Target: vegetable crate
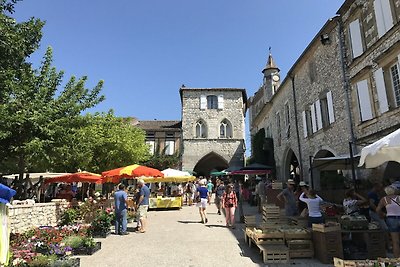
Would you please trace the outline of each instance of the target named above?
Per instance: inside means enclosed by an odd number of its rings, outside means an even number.
[[[252,239],[255,244],[260,245],[258,244],[275,245],[284,245],[284,233],[276,230],[274,231],[270,231],[272,232],[265,231],[261,233],[257,232],[253,232]]]
[[[313,244],[311,240],[288,240],[287,243],[289,250],[289,255],[291,259],[294,258],[313,258],[314,254],[314,249]]]
[[[267,221],[271,219],[280,219],[280,209],[278,206],[274,205],[268,205],[268,204],[263,206],[263,211],[262,213],[263,217],[263,221]]]
[[[246,228],[247,227],[252,226],[256,226],[256,216],[244,216],[244,220]]]
[[[328,232],[341,231],[341,227],[339,223],[336,223],[332,222],[328,224],[312,224],[312,229],[313,231],[322,232]]]
[[[377,261],[371,260],[345,260],[338,258],[335,257],[334,260],[334,266],[337,267],[372,267],[376,266]]]
[[[289,263],[289,251],[287,247],[283,245],[265,245],[261,244],[263,245],[258,245],[259,250],[260,248],[260,253],[262,253],[263,259],[264,264],[273,263]]]
[[[311,240],[312,238],[311,232],[307,229],[303,229],[299,228],[297,229],[292,229],[284,231],[285,239],[286,241],[291,240]]]

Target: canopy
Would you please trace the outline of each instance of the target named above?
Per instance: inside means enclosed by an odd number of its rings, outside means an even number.
[[[365,164],[365,168],[374,168],[386,162],[391,161],[400,162],[400,129],[397,130],[375,142],[365,147],[361,150],[361,154],[360,161],[358,166],[360,167]]]
[[[195,180],[196,178],[197,177],[191,175],[189,172],[168,168],[160,172],[164,174],[164,177],[146,177],[142,179],[147,183],[162,182],[172,182],[181,183]]]
[[[224,170],[222,171],[215,171],[210,173],[210,175],[216,176],[220,176],[227,175],[230,173]]]
[[[103,182],[108,182],[117,183],[123,178],[136,178],[140,177],[144,179],[144,178],[155,177],[163,177],[164,175],[162,172],[156,169],[148,167],[135,164],[103,172],[102,173],[103,178]]]
[[[239,170],[233,171],[229,173],[232,175],[261,175],[268,174],[272,173],[272,167],[270,166],[265,165],[257,163],[254,163],[247,166],[243,167]]]
[[[349,155],[345,155],[341,156],[332,157],[318,158],[314,158],[312,164],[312,168],[314,168],[322,171],[331,170],[348,170],[352,168],[351,161],[351,159]],[[354,164],[356,167],[358,160],[359,162],[360,155],[355,155],[357,156],[353,156]]]
[[[71,173],[55,173],[46,172],[42,173],[25,173],[23,175],[24,179],[29,174],[29,177],[32,181],[32,183],[35,183],[39,181],[40,177],[43,177],[44,179],[53,178],[59,176],[70,174]],[[19,174],[11,174],[9,175],[3,175],[4,178],[11,179],[15,179],[16,176],[18,180]]]
[[[60,176],[45,180],[45,184],[52,183],[57,183],[62,182],[66,183],[79,182],[98,183],[102,183],[101,175],[84,171],[83,172],[79,172],[71,174],[68,174]]]
[[[4,203],[5,204],[9,203],[11,199],[16,193],[16,191],[2,184],[0,184],[0,203]]]

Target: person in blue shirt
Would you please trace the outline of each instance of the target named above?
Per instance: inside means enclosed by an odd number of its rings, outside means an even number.
[[[137,208],[137,218],[139,223],[140,221],[140,225],[138,222],[138,232],[140,233],[144,233],[147,229],[147,212],[149,204],[150,191],[148,187],[146,186],[144,181],[140,179],[137,182],[138,187],[140,191],[139,192],[139,199],[138,199],[136,204]]]
[[[207,180],[204,179],[199,181],[199,187],[197,188],[196,197],[201,201],[198,201],[197,206],[199,208],[199,212],[201,217],[201,223],[203,223],[203,224],[208,222],[208,220],[206,216],[206,212],[205,211],[207,206],[208,200],[208,191],[206,186]]]
[[[120,183],[118,187],[118,191],[114,193],[115,209],[115,217],[116,215],[115,224],[115,230],[116,234],[122,235],[126,235],[130,233],[127,232],[127,207],[126,203],[127,199],[127,194],[125,191],[125,185]]]

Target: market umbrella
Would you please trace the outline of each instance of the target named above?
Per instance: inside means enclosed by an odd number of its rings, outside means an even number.
[[[162,171],[161,172],[165,175],[162,177],[146,177],[142,179],[147,183],[160,182],[171,182],[182,183],[192,181],[196,179],[196,177],[192,175],[188,172],[169,168]]]
[[[210,173],[210,175],[216,176],[220,176],[227,175],[230,173],[224,170],[222,171],[215,171]]]
[[[391,161],[400,162],[400,129],[397,130],[375,142],[365,147],[361,151],[361,155],[359,163],[359,168],[365,164],[365,168],[374,168],[386,162]]]
[[[16,191],[2,184],[0,184],[0,203],[4,203],[5,204],[9,203],[11,199],[16,193]]]
[[[73,173],[55,177],[50,179],[45,180],[45,184],[52,183],[60,183],[62,182],[67,183],[78,182],[97,183],[101,183],[102,179],[101,175],[94,173],[83,171],[81,172]]]
[[[140,165],[134,164],[135,165],[131,165],[103,172],[102,173],[103,178],[103,182],[108,182],[117,183],[123,178],[135,178],[142,177],[140,178],[153,177],[163,177],[164,175],[162,172],[156,169]]]

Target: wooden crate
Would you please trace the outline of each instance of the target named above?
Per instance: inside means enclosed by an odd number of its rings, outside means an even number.
[[[284,234],[283,232],[275,231],[273,232],[267,232],[259,233],[253,232],[253,233],[252,237],[256,244],[265,240],[274,239],[280,239],[284,240]]]
[[[289,263],[289,252],[288,248],[283,245],[258,245],[259,250],[260,248],[260,253],[262,253],[263,259],[264,264],[271,263]]]
[[[313,258],[314,256],[314,250],[312,249],[308,249],[306,250],[289,250],[289,255],[290,259],[299,258]]]
[[[289,240],[288,242],[287,240],[287,245],[290,251],[299,250],[313,250],[313,244],[311,240]]]
[[[334,266],[337,267],[374,267],[376,262],[377,261],[369,260],[345,260],[338,258],[335,257],[334,260]]]
[[[308,229],[304,229],[304,230],[300,232],[296,232],[292,230],[284,231],[285,239],[286,240],[311,240],[312,238],[311,230],[310,232]]]
[[[343,258],[342,236],[340,231],[332,232],[319,232],[317,231],[312,234],[313,238],[315,258],[316,258],[323,263],[328,264],[333,262],[333,258],[335,257],[339,258]]]
[[[325,224],[312,224],[312,229],[313,231],[322,232],[328,232],[341,231],[341,227],[339,223],[331,223],[327,225]]]

